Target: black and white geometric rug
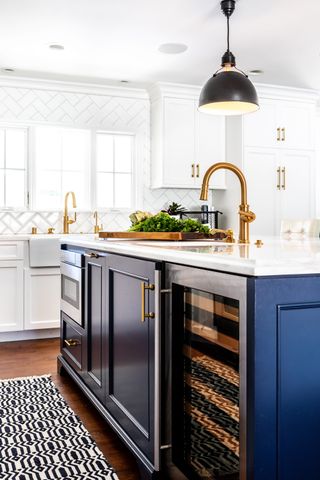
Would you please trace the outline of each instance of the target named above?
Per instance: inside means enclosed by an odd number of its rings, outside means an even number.
[[[49,375],[38,377],[30,377],[0,381],[0,480],[118,480],[117,476],[79,419],[65,401],[51,380]]]

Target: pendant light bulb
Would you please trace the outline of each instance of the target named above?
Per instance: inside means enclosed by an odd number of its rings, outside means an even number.
[[[199,103],[199,110],[206,113],[218,115],[239,115],[256,111],[259,107],[257,94],[254,86],[245,73],[236,68],[236,62],[235,57],[230,50],[229,39],[230,34],[229,27],[229,20],[235,8],[235,0],[221,0],[221,8],[227,19],[227,49],[222,57],[221,64],[221,68],[215,72],[213,76],[204,85],[200,94]]]

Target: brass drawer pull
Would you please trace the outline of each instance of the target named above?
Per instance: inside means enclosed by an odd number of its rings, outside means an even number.
[[[282,176],[282,189],[285,190],[286,188],[286,169],[284,166],[282,169],[283,178]]]
[[[78,340],[74,339],[65,339],[64,342],[68,347],[74,347],[81,344],[80,343]]]
[[[281,130],[282,134],[281,141],[285,141],[286,139],[286,132],[285,128],[282,128]]]
[[[279,166],[277,169],[277,189],[280,190],[281,186],[281,169]]]
[[[195,164],[192,164],[191,167],[191,177],[194,178],[195,176]]]
[[[280,141],[281,139],[281,130],[279,126],[277,129],[277,141]]]
[[[196,177],[199,178],[200,174],[200,166],[198,163],[196,166],[196,170],[197,174],[196,172]]]
[[[100,255],[94,252],[89,252],[91,253],[87,253],[83,254],[86,256],[84,257],[95,258],[99,258],[100,256]]]
[[[147,290],[154,291],[155,287],[155,285],[153,284],[146,284],[145,282],[141,282],[141,322],[144,323],[146,318],[155,318],[155,313],[153,312],[146,313],[145,310],[145,291]]]

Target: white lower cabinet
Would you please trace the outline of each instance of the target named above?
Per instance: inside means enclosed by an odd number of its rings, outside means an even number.
[[[24,310],[23,305],[24,280],[23,275],[23,260],[5,260],[0,262],[0,332],[18,331],[23,329]]]
[[[24,330],[30,330],[54,328],[58,328],[60,324],[60,268],[25,268],[25,307]]]

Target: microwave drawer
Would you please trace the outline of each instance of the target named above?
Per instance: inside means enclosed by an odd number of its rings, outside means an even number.
[[[75,370],[79,372],[83,371],[83,362],[84,358],[83,353],[84,333],[80,327],[73,325],[73,321],[66,315],[61,311],[61,352],[63,356],[66,360]]]

